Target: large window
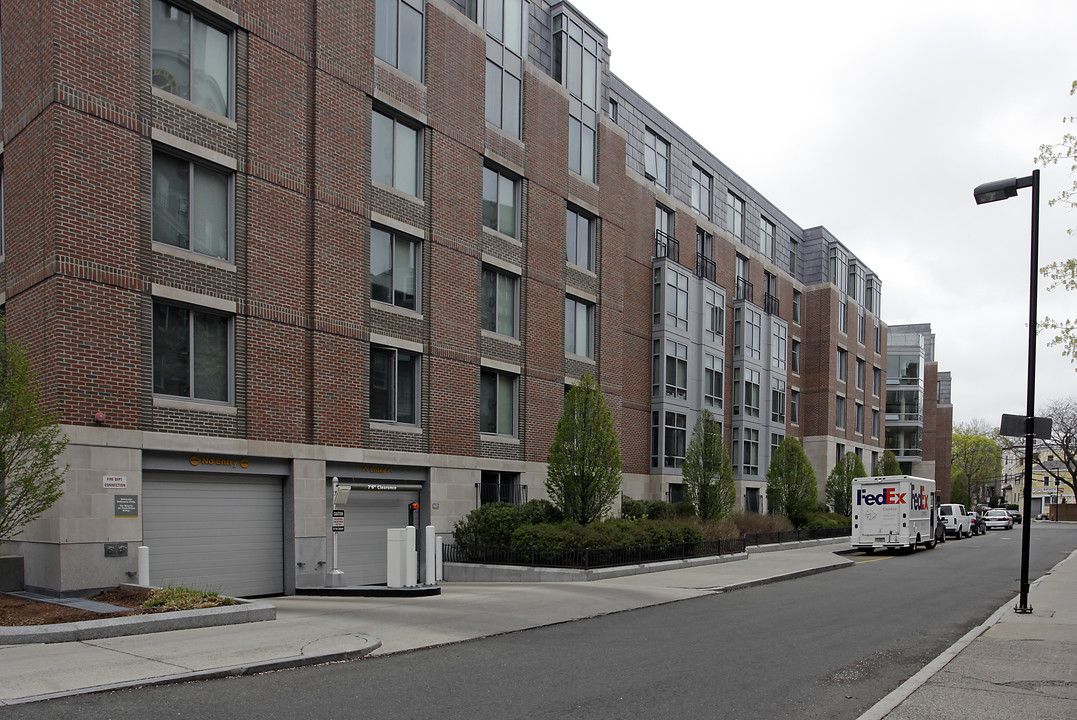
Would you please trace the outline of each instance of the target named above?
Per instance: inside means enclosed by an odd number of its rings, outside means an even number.
[[[748,368],[744,372],[744,415],[748,417],[760,417],[761,386],[760,388],[761,374],[759,371]]]
[[[705,304],[704,311],[704,326],[705,340],[710,343],[719,343],[724,335],[725,317],[724,294],[707,287],[704,291]]]
[[[507,68],[488,58],[486,62],[486,120],[514,137],[521,137],[521,79]]]
[[[729,210],[729,228],[734,237],[738,239],[743,239],[743,223],[745,208],[744,200],[739,197],[732,192],[728,192],[727,197],[727,203]]]
[[[841,395],[836,396],[835,411],[835,426],[839,429],[844,429],[846,426],[846,398]]]
[[[518,198],[519,196],[517,180],[490,167],[483,167],[483,226],[517,239]]]
[[[669,340],[666,343],[665,366],[665,396],[681,399],[687,399],[687,374],[688,370],[687,355],[688,350],[686,345]]]
[[[856,358],[856,388],[859,390],[864,390],[866,381],[866,364],[864,360],[860,358]]]
[[[791,371],[795,374],[799,374],[801,366],[801,342],[795,339],[791,340],[791,349],[790,353],[791,361]]]
[[[153,155],[152,191],[153,199],[152,233],[155,241],[224,260],[231,259],[232,213],[232,174],[209,166],[155,151]]]
[[[376,0],[375,25],[375,55],[381,59],[417,80],[422,81],[424,36],[423,27],[423,0]]]
[[[711,215],[711,201],[712,179],[711,175],[698,166],[693,164],[692,175],[691,203],[693,208],[702,215],[709,219]]]
[[[686,274],[678,272],[667,266],[666,273],[666,286],[665,309],[667,326],[687,330],[688,326],[688,290],[689,280]]]
[[[882,374],[880,369],[876,367],[873,367],[873,381],[872,394],[877,397],[880,396],[882,381]]]
[[[790,390],[789,399],[789,422],[795,425],[799,423],[800,391],[793,389],[795,390]]]
[[[665,443],[664,466],[678,468],[683,466],[686,453],[687,427],[687,418],[685,414],[666,411],[665,416],[665,431],[664,435]]]
[[[508,373],[485,369],[481,371],[480,386],[480,432],[505,436],[516,436],[516,405],[518,376]]]
[[[594,317],[594,306],[587,302],[571,297],[566,297],[565,308],[565,353],[593,359]]]
[[[516,337],[517,329],[518,277],[493,268],[484,267],[482,273],[481,319],[482,329],[511,337]]]
[[[717,413],[721,417],[721,411],[723,407],[724,365],[723,358],[705,353],[704,363],[703,404],[705,408]]]
[[[786,420],[786,384],[783,380],[773,379],[772,384],[771,407],[771,421],[784,424]]]
[[[599,41],[579,24],[565,14],[558,14],[554,19],[554,66],[555,74],[570,93],[569,112],[569,169],[589,182],[595,182],[595,153],[597,129],[597,112],[600,95]]]
[[[799,245],[795,239],[790,238],[789,246],[788,265],[788,270],[791,276],[796,277],[797,260]]]
[[[871,414],[871,438],[878,438],[880,429],[880,412],[876,409],[872,409]]]
[[[377,227],[371,227],[371,296],[373,300],[419,312],[421,308],[421,241]]]
[[[772,337],[772,356],[771,360],[773,368],[784,373],[787,367],[787,346],[788,342],[786,325],[778,323],[774,323]]]
[[[232,402],[232,318],[225,315],[200,311],[184,307],[155,302],[153,306],[153,390],[155,394],[190,399],[228,403]]]
[[[766,218],[761,216],[760,219],[760,250],[768,259],[774,259],[776,251],[775,244],[775,225]]]
[[[750,358],[757,359],[761,358],[761,334],[762,314],[749,307],[734,307],[734,353],[743,355]]]
[[[375,345],[371,347],[370,370],[370,419],[405,424],[415,425],[419,423],[420,371],[420,355],[394,348]]]
[[[792,319],[794,323],[801,324],[802,302],[802,293],[797,290],[793,290],[792,297]]]
[[[489,41],[486,47],[486,120],[514,137],[521,137],[521,121],[522,71],[524,47],[524,29],[526,21],[526,6],[523,0],[467,0],[467,15],[486,29]]]
[[[595,220],[568,207],[566,214],[566,255],[568,262],[593,272],[595,268],[594,228]]]
[[[843,249],[837,246],[831,246],[829,253],[829,278],[830,282],[837,286],[840,292],[844,293],[847,291],[848,255]]]
[[[854,403],[854,429],[857,434],[863,434],[864,428],[864,406],[860,403]]]
[[[841,348],[837,348],[836,353],[836,377],[838,381],[845,382],[847,381],[848,366],[848,354],[846,350]]]
[[[372,179],[415,197],[421,196],[422,186],[422,130],[374,109],[372,116]]]
[[[647,127],[644,136],[644,157],[645,175],[660,187],[668,188],[669,148],[669,143]]]
[[[202,108],[224,116],[230,116],[232,100],[232,36],[230,32],[210,24],[200,16],[161,0],[154,0],[152,10],[152,82],[155,87],[190,101]]]
[[[742,473],[745,475],[750,475],[754,476],[759,474],[759,430],[752,428],[744,428],[743,450],[742,461]]]

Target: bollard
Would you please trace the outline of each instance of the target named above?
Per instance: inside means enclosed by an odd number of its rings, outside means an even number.
[[[149,546],[138,546],[138,568],[137,581],[139,585],[149,587],[150,583],[149,558]]]

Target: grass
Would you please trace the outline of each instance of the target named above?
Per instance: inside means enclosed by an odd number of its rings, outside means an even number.
[[[180,587],[170,586],[153,590],[149,598],[142,604],[142,608],[161,610],[183,610],[207,608],[234,604],[234,599],[227,597],[221,597],[216,591],[204,590],[197,590]]]

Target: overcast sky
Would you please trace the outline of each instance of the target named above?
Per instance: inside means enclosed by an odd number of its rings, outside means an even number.
[[[903,2],[811,0],[667,0],[573,0],[573,4],[608,35],[612,70],[802,227],[825,226],[883,279],[882,319],[889,324],[930,322],[937,338],[936,355],[941,370],[951,372],[955,423],[984,418],[997,427],[1002,413],[1024,414],[1026,403],[1029,295],[1031,192],[1006,201],[977,207],[971,191],[982,182],[1031,174],[1040,143],[1056,142],[1075,127],[1061,123],[1064,116],[1077,115],[1077,98],[1068,94],[1077,73],[1077,3],[1072,0],[907,0]],[[1072,181],[1068,165],[1042,169],[1040,264],[1077,255],[1077,237],[1065,229],[1077,226],[1077,214],[1045,202]],[[1037,353],[1036,408],[1053,399],[1077,396],[1077,368],[1041,337]],[[1077,295],[1046,291],[1047,279],[1040,277],[1039,316],[1077,316]]]

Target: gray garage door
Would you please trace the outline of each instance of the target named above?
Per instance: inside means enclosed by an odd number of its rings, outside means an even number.
[[[416,491],[352,491],[345,509],[345,531],[337,533],[339,569],[344,573],[344,585],[378,585],[387,583],[387,529],[406,527],[408,522],[408,504],[419,499]]]
[[[282,481],[278,478],[239,478],[231,476],[208,476],[191,479],[179,475],[145,474],[143,485],[143,538],[150,551],[150,576],[152,584],[159,586],[170,584],[217,591],[225,595],[243,597],[283,593],[283,516]]]

